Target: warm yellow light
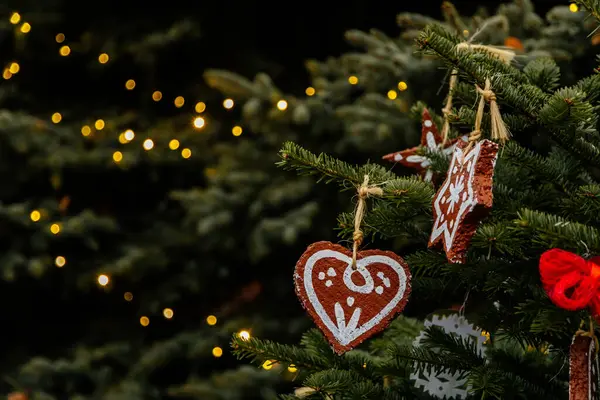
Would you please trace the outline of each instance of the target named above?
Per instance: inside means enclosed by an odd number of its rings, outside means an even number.
[[[397,92],[394,90],[389,90],[387,94],[387,97],[392,100],[396,99],[397,97]]]
[[[240,136],[243,132],[243,131],[242,127],[238,126],[234,126],[232,129],[232,134],[235,136]]]
[[[143,148],[146,150],[151,150],[154,146],[154,142],[150,139],[146,139],[143,143]]]
[[[20,29],[22,33],[26,33],[30,32],[31,28],[31,25],[29,23],[25,22],[26,23],[23,23]]]
[[[85,125],[81,128],[81,132],[84,137],[86,137],[90,135],[91,133],[91,128],[87,125]]]
[[[101,64],[104,64],[108,62],[109,60],[109,55],[107,53],[103,53],[99,55],[98,60]]]
[[[214,357],[218,358],[222,356],[223,354],[223,349],[217,346],[212,349],[212,353]]]
[[[195,110],[197,113],[201,113],[205,111],[206,109],[206,104],[203,102],[198,102],[195,106]]]
[[[130,300],[131,302],[133,298],[133,294],[130,292],[125,292],[124,295],[124,299],[129,302]]]
[[[163,311],[163,315],[166,319],[170,319],[172,318],[174,314],[173,310],[169,308],[165,308]]]
[[[145,327],[149,325],[150,322],[148,317],[144,316],[143,315],[140,319],[140,324]]]
[[[58,33],[55,37],[56,42],[59,43],[63,43],[65,39],[65,35],[62,33]]]
[[[174,99],[174,103],[177,108],[181,108],[184,105],[185,101],[184,97],[182,96],[178,96]]]
[[[69,46],[67,45],[63,45],[59,50],[60,55],[63,56],[68,56],[70,54],[71,50]]]
[[[127,141],[131,141],[135,138],[135,134],[133,130],[129,129],[123,133],[124,137]]]
[[[297,368],[294,364],[290,364],[288,367],[288,371],[294,373],[295,371],[296,373],[298,369]]]
[[[204,127],[205,125],[205,120],[203,117],[197,116],[199,117],[195,117],[193,121],[193,124],[195,128],[200,129]]]
[[[182,157],[185,159],[187,159],[191,157],[192,153],[190,149],[188,148],[184,148],[181,152]]]
[[[135,88],[136,84],[136,82],[132,79],[130,79],[126,81],[125,86],[127,90],[133,90]]]
[[[217,319],[216,316],[212,315],[209,315],[206,319],[207,324],[211,326],[213,326],[217,323]]]
[[[277,108],[281,111],[283,111],[287,109],[288,105],[287,101],[283,100],[279,100],[277,103]]]
[[[15,12],[11,15],[10,19],[10,23],[13,24],[18,24],[20,22],[21,18],[20,14],[16,12]]]
[[[13,74],[12,74],[8,68],[5,68],[3,71],[3,78],[7,80],[11,78]]]
[[[119,142],[119,143],[124,144],[125,144],[129,141],[125,138],[125,133],[121,133],[118,138]]]
[[[56,124],[60,122],[62,119],[62,115],[60,113],[56,112],[57,113],[52,114],[51,118],[52,122]]]
[[[251,336],[249,331],[245,330],[243,330],[239,332],[238,335],[242,340],[249,340]]]
[[[275,364],[275,361],[269,360],[267,360],[262,364],[262,368],[266,370],[268,370],[272,369]]]
[[[13,74],[17,74],[20,70],[20,65],[16,62],[12,62],[9,67],[9,71]]]
[[[578,11],[579,9],[578,10],[578,5],[574,3],[571,3],[569,7],[570,11],[574,13]]]
[[[51,225],[50,228],[51,233],[56,234],[58,234],[60,232],[60,228],[59,224],[55,223]]]
[[[99,285],[104,286],[108,285],[109,281],[109,277],[107,275],[103,274],[100,274],[97,279]]]
[[[348,82],[353,85],[357,84],[358,82],[358,78],[355,76],[351,76],[348,78]]]
[[[157,102],[161,100],[162,98],[162,94],[161,92],[157,90],[158,91],[154,91],[152,95],[152,99]]]
[[[123,154],[119,151],[115,151],[112,157],[114,161],[118,163],[118,162],[122,161],[123,157]]]
[[[55,265],[60,268],[61,268],[66,264],[66,260],[63,256],[59,256],[55,258]]]
[[[101,130],[105,127],[105,123],[104,120],[100,119],[98,119],[95,123],[94,125],[97,130]]]
[[[234,107],[234,101],[232,99],[228,98],[223,101],[223,107],[227,109],[230,109]]]
[[[399,83],[398,81],[398,90],[402,92],[404,92],[407,88],[408,90],[408,86],[405,81],[400,81]]]
[[[313,96],[315,93],[316,92],[314,88],[312,87],[307,87],[305,91],[306,95],[311,96]]]
[[[35,222],[39,221],[41,217],[41,213],[37,210],[33,210],[30,214],[30,219],[34,222]]]
[[[169,142],[169,148],[172,150],[177,150],[179,147],[179,140],[175,139],[171,139]]]

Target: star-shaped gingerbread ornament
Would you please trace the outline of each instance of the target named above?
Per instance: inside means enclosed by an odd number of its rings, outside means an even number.
[[[467,135],[457,139],[448,140],[445,144],[428,110],[424,107],[422,115],[422,133],[420,146],[415,147],[383,156],[383,159],[392,162],[397,162],[405,166],[416,169],[422,175],[424,180],[430,182],[433,178],[433,172],[431,169],[431,160],[425,155],[418,154],[421,148],[426,148],[431,151],[442,151],[448,156],[452,154],[455,144],[459,141],[467,142]]]
[[[465,142],[459,142],[455,147],[446,178],[433,199],[433,211],[434,223],[429,242],[429,247],[435,247],[442,244],[449,263],[464,263],[469,245],[480,221],[485,218],[491,209],[493,201],[492,185],[495,165],[498,152],[498,144],[486,139],[476,142],[470,146]]]

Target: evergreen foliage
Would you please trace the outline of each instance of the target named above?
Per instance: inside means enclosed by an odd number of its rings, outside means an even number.
[[[569,312],[553,306],[541,286],[538,265],[540,254],[554,246],[587,256],[600,253],[597,210],[599,172],[598,79],[593,62],[593,33],[600,2],[578,0],[579,12],[566,6],[553,9],[544,20],[536,15],[529,0],[500,6],[496,15],[489,17],[481,11],[470,19],[461,18],[449,3],[445,3],[446,20],[440,23],[427,17],[403,14],[397,19],[406,29],[397,41],[377,32],[348,32],[348,40],[365,46],[367,54],[342,56],[319,67],[331,73],[336,62],[338,73],[316,89],[323,102],[320,109],[338,108],[328,124],[377,138],[383,123],[395,137],[403,134],[396,126],[396,116],[407,116],[408,106],[393,112],[382,96],[396,81],[403,80],[413,88],[407,69],[394,69],[403,62],[411,38],[420,50],[413,65],[421,67],[420,62],[438,62],[448,70],[458,70],[460,83],[456,89],[451,117],[451,138],[469,132],[475,120],[475,85],[482,87],[489,78],[513,138],[501,149],[494,176],[494,203],[491,215],[482,222],[469,248],[468,259],[464,265],[449,264],[441,252],[427,249],[428,235],[431,229],[431,203],[435,187],[401,170],[392,173],[388,167],[360,159],[356,165],[344,161],[327,141],[316,146],[303,139],[282,144],[278,166],[340,185],[341,189],[356,189],[365,173],[384,190],[384,196],[370,200],[365,229],[375,238],[368,247],[392,249],[406,259],[413,275],[413,292],[404,316],[397,318],[381,336],[341,356],[335,356],[322,335],[312,329],[296,347],[261,339],[233,338],[232,346],[237,355],[259,363],[270,360],[299,367],[304,386],[285,399],[312,398],[427,399],[432,397],[415,387],[409,377],[412,370],[436,370],[467,373],[470,398],[521,399],[563,399],[568,397],[568,350],[574,333],[589,321],[587,311]],[[425,339],[421,346],[412,345],[427,315],[464,303],[466,318],[490,334],[484,356],[478,353],[472,341],[449,335],[436,326],[425,328]],[[502,45],[510,35],[519,38],[523,48],[509,65],[482,48],[458,49],[457,45],[471,38],[473,44]],[[425,100],[412,108],[414,121],[425,103],[433,110],[441,108],[442,96],[432,101],[418,96],[428,90],[420,88],[404,98],[408,101]],[[348,93],[348,75],[356,75],[362,94],[349,106],[338,101]],[[340,239],[350,239],[353,214],[342,213],[338,219]],[[434,171],[444,173],[449,163],[439,154],[434,163]],[[310,119],[311,126],[324,126],[317,111]],[[313,99],[308,98],[296,107],[310,109]],[[484,137],[490,137],[489,126],[483,122]],[[247,104],[257,99],[259,94],[252,92]],[[311,62],[308,69],[313,73],[319,64]],[[259,118],[267,129],[276,129],[267,122]],[[370,153],[371,160],[382,154]],[[353,194],[345,192],[348,203]]]

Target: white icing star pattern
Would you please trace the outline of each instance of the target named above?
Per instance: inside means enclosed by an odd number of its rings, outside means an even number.
[[[452,263],[461,263],[465,261],[468,245],[476,230],[479,223],[491,209],[493,201],[492,185],[494,169],[498,151],[498,144],[486,139],[473,144],[459,142],[455,148],[445,180],[434,197],[433,206],[434,223],[428,247],[436,246],[441,240],[448,259]]]
[[[451,172],[453,179],[446,179],[443,185],[438,192],[433,204],[437,217],[434,223],[430,241],[432,242],[442,235],[444,236],[444,240],[445,250],[448,251],[453,245],[459,225],[456,221],[460,221],[466,213],[472,211],[476,204],[476,201],[473,189],[473,181],[476,163],[481,150],[481,142],[477,142],[473,147],[463,158],[463,150],[459,148],[455,148],[449,169],[449,175]]]

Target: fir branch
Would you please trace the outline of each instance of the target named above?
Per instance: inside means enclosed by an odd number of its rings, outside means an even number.
[[[590,13],[596,20],[600,21],[600,0],[574,0],[575,3],[585,7],[586,11]]]
[[[580,221],[584,223],[596,225],[600,224],[600,185],[586,185],[578,188],[564,201],[563,205],[566,212],[566,216]]]
[[[279,153],[281,158],[277,165],[282,168],[288,170],[297,170],[299,174],[310,175],[319,175],[319,180],[325,180],[326,184],[333,181],[338,181],[343,188],[348,189],[354,188],[362,184],[365,175],[369,175],[369,181],[371,185],[381,185],[398,178],[395,174],[379,165],[373,164],[366,164],[362,166],[353,166],[323,153],[317,155],[292,142],[285,142]]]
[[[600,236],[598,230],[593,227],[579,223],[569,221],[559,216],[545,213],[528,209],[522,209],[519,213],[518,226],[538,232],[540,242],[548,248],[557,247],[568,249],[573,249],[583,254],[590,252],[600,252]]]
[[[232,340],[231,345],[233,352],[239,359],[246,358],[251,359],[252,362],[260,364],[268,360],[275,360],[298,366],[310,370],[321,370],[329,366],[327,358],[318,356],[306,350],[296,346],[288,345],[284,345],[267,340],[263,340],[255,338],[243,339],[235,334]]]
[[[537,86],[545,92],[550,93],[558,87],[560,79],[560,69],[554,60],[550,58],[536,58],[527,64],[523,70],[523,73],[528,77],[529,82]]]

